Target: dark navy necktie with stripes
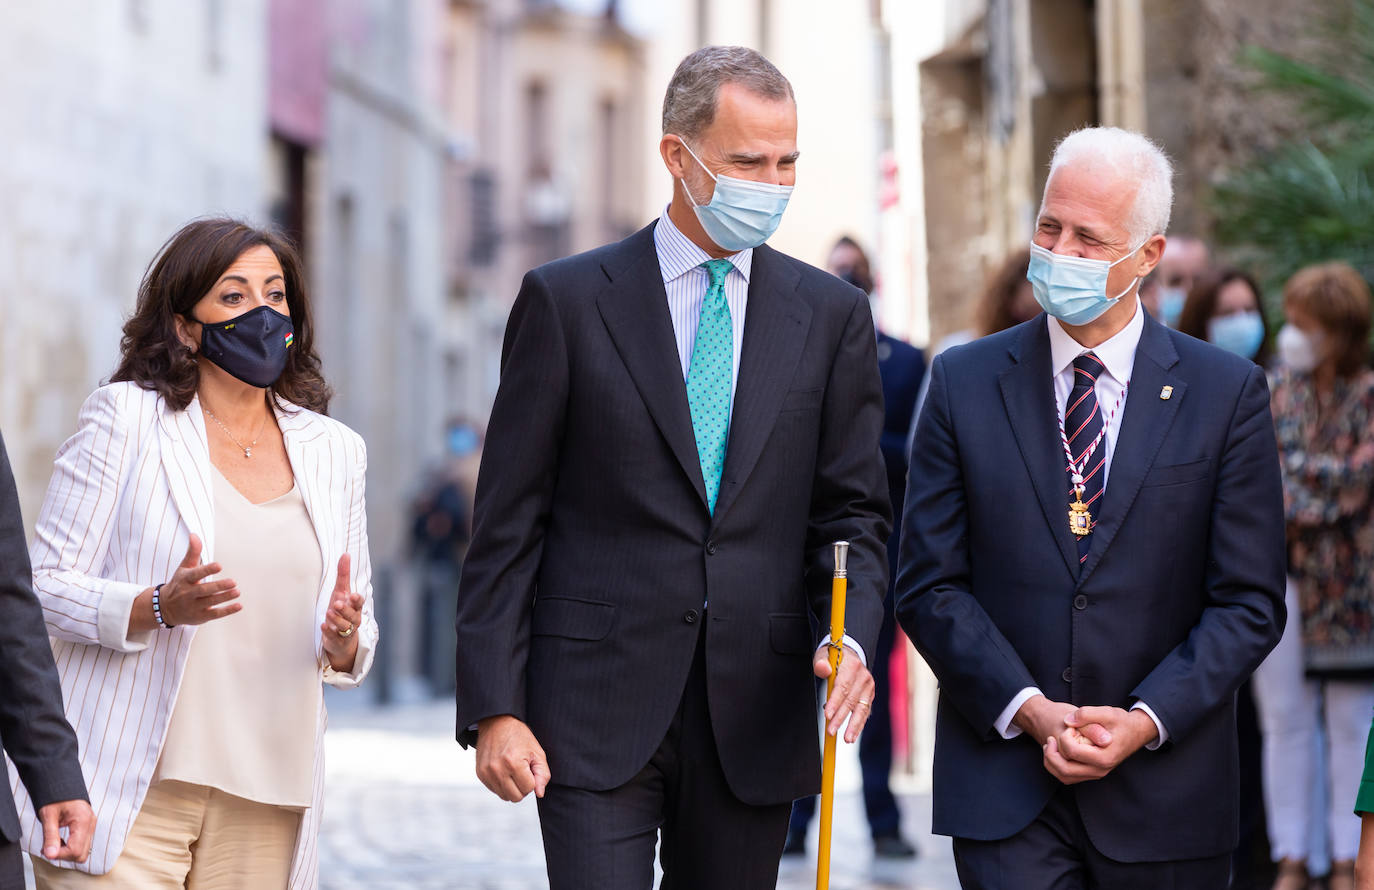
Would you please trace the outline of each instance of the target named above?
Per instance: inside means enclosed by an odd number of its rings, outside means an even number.
[[[1098,513],[1104,487],[1103,479],[1106,456],[1106,442],[1098,442],[1104,423],[1095,388],[1096,379],[1104,369],[1103,363],[1091,352],[1079,356],[1073,361],[1074,383],[1069,397],[1065,420],[1065,433],[1074,461],[1082,470],[1084,491],[1081,499],[1095,518]],[[1086,560],[1093,536],[1089,534],[1078,537],[1080,563]],[[1073,498],[1072,470],[1068,470],[1070,497]],[[1091,448],[1097,442],[1097,448]]]

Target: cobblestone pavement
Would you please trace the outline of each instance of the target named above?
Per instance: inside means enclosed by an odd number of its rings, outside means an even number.
[[[363,708],[331,695],[331,723],[327,738],[327,794],[320,846],[322,890],[529,890],[547,887],[536,809],[532,799],[513,805],[498,800],[475,780],[471,755],[452,741],[452,706],[446,702],[390,708]],[[923,795],[902,795],[906,833],[921,849],[921,858],[910,862],[876,861],[872,858],[858,792],[857,761],[851,749],[839,762],[831,887],[835,890],[957,890],[948,840],[929,836],[929,798]],[[810,856],[784,859],[780,872],[778,890],[809,890],[815,886],[814,855],[816,824],[807,843]]]

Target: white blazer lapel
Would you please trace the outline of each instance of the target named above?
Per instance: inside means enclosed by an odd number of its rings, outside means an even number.
[[[331,449],[319,447],[328,440],[313,415],[306,411],[289,406],[285,410],[279,403],[275,408],[287,453],[301,497],[314,529],[321,553],[322,567],[321,584],[317,594],[316,624],[323,623],[337,572],[338,544],[341,540],[337,525],[340,509],[333,499],[337,494],[329,487],[334,456]],[[317,651],[320,643],[320,630],[316,628]]]
[[[161,459],[175,506],[188,529],[202,539],[202,561],[212,561],[214,549],[213,495],[207,437],[198,399],[193,398],[186,410],[178,411],[170,407],[163,398],[159,400],[160,414],[158,427]]]

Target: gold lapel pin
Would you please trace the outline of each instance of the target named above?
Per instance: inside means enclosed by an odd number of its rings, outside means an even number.
[[[1159,398],[1162,400],[1168,400],[1172,397],[1173,390],[1172,386],[1167,385],[1162,387]]]

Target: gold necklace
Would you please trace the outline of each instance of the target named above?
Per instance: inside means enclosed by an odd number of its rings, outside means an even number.
[[[228,428],[202,401],[201,406],[204,412],[210,417],[244,454],[245,460],[252,457],[252,449],[257,443],[265,426],[266,418],[262,421],[254,438],[250,444],[246,446],[236,438]]]

